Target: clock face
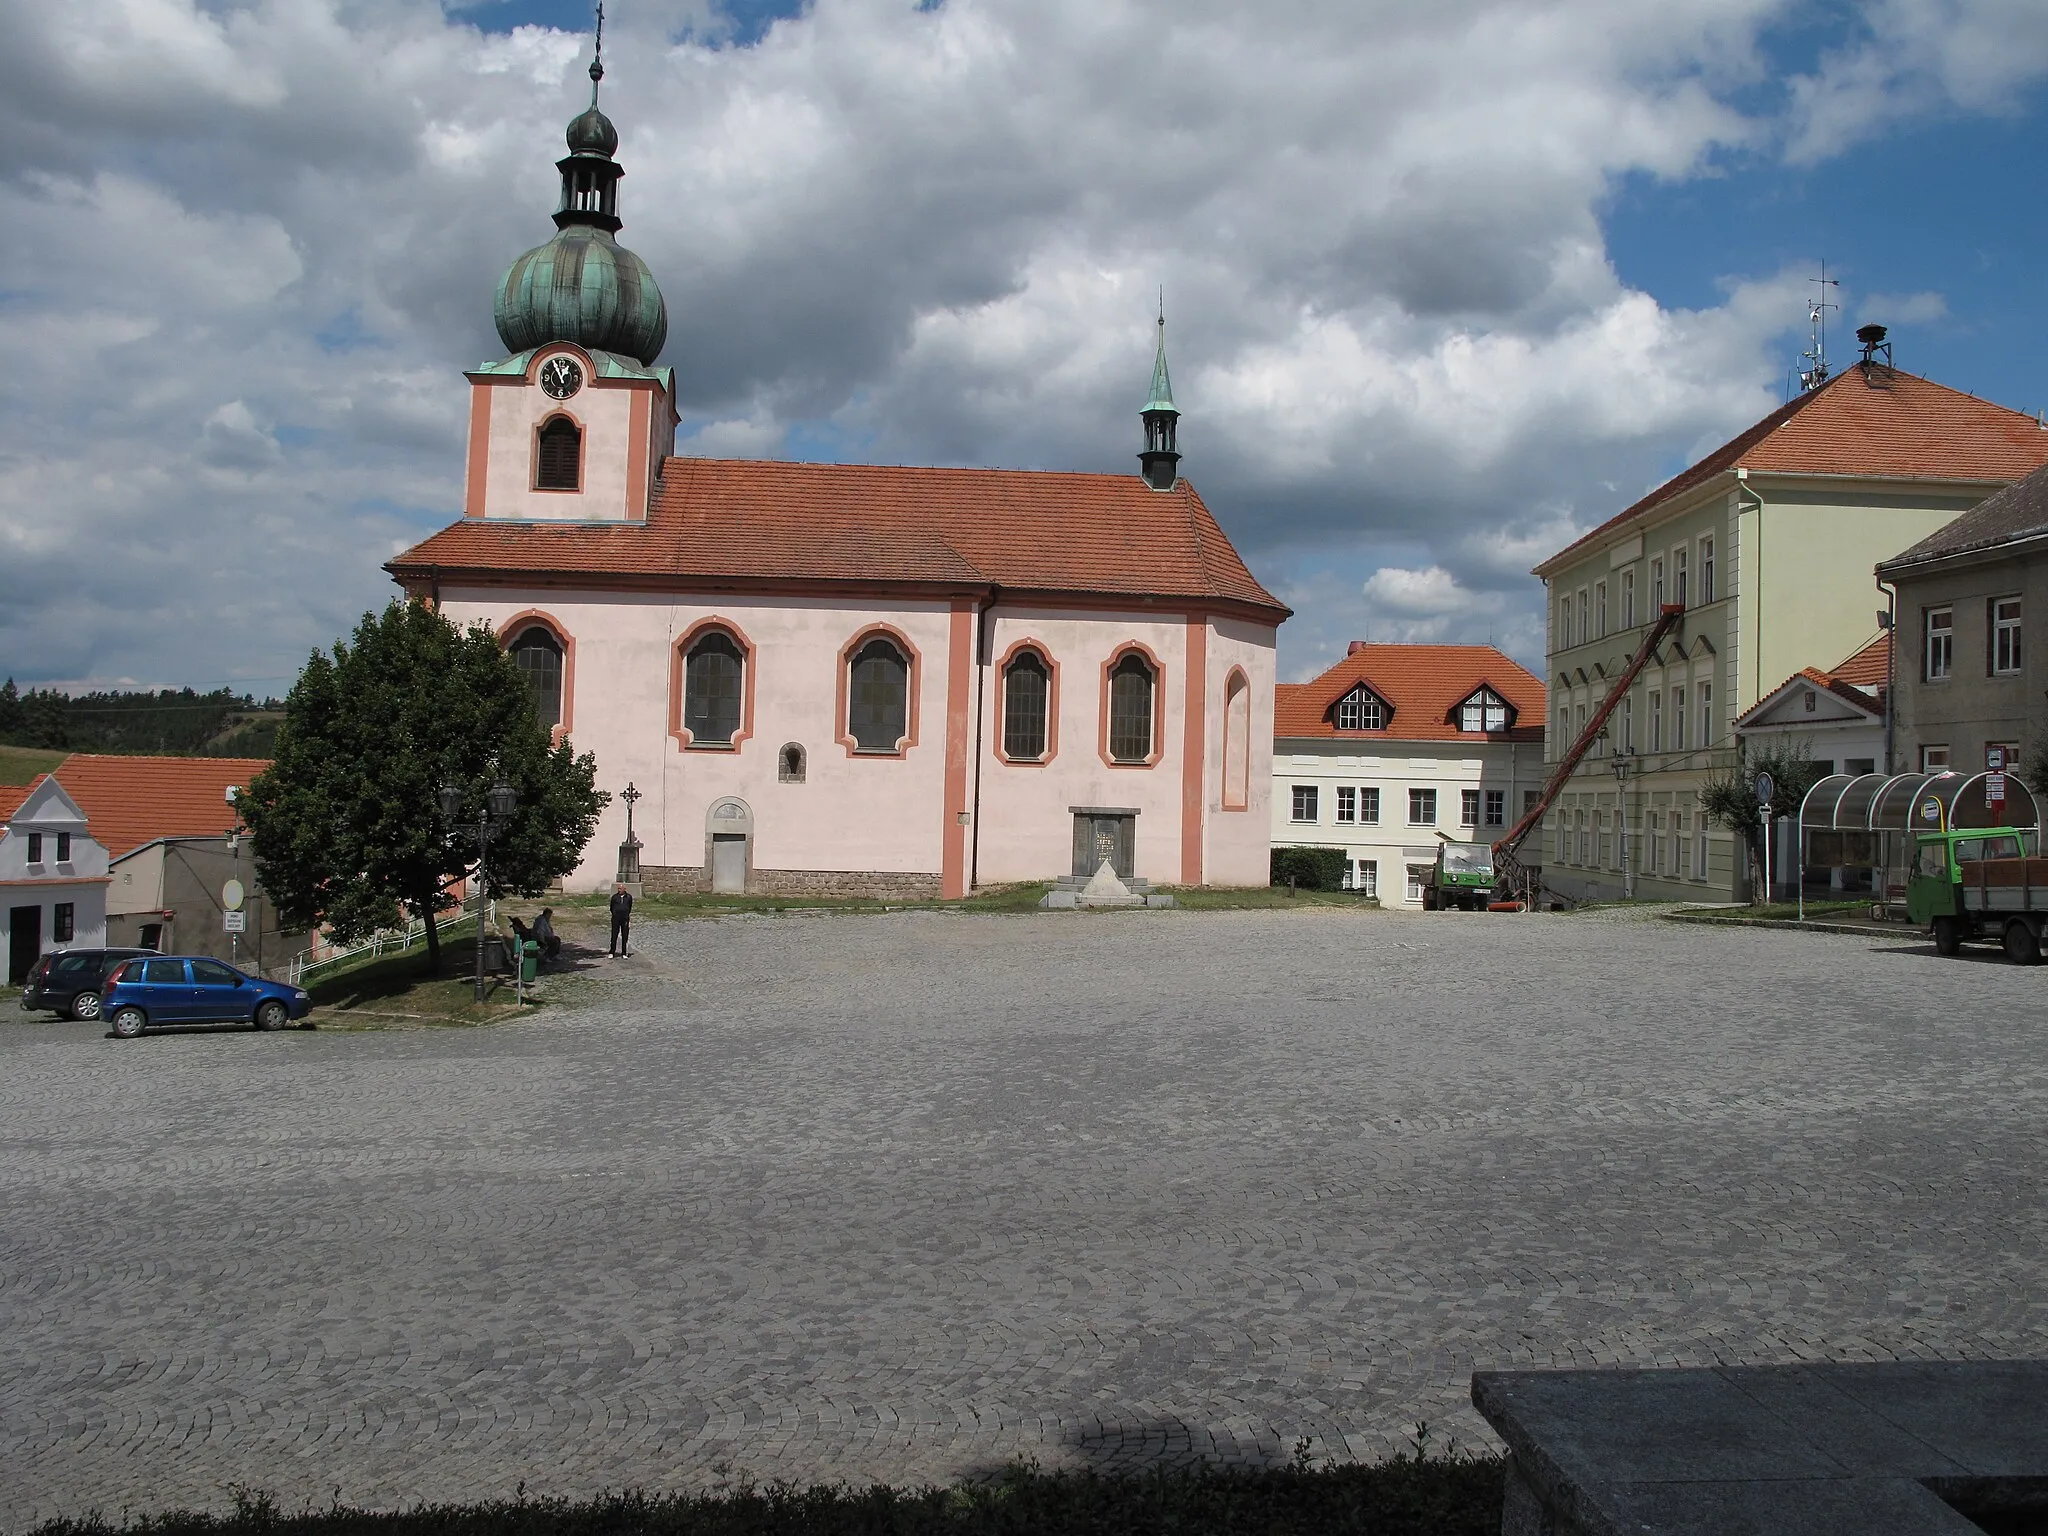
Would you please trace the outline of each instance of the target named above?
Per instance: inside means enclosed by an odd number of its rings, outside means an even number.
[[[574,359],[564,356],[556,356],[546,361],[540,370],[539,381],[544,391],[553,399],[564,400],[572,396],[581,388],[583,381],[582,369]]]

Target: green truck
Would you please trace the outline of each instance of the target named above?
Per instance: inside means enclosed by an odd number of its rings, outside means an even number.
[[[1484,843],[1446,841],[1439,844],[1434,865],[1422,895],[1423,910],[1486,910],[1495,897],[1496,877],[1492,846]]]
[[[1907,881],[1907,910],[1912,923],[1928,926],[1939,953],[1952,956],[1969,942],[1998,942],[2015,964],[2036,964],[2041,959],[2043,921],[2048,918],[2048,860],[2040,856],[2039,830],[1993,827],[1918,833]]]

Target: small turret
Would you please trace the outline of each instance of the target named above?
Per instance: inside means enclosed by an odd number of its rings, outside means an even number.
[[[1165,325],[1162,303],[1158,321],[1158,340],[1149,398],[1142,411],[1146,446],[1140,456],[1142,477],[1154,490],[1171,491],[1177,483],[1179,455],[1176,447],[1178,411],[1173,402],[1165,348]]]

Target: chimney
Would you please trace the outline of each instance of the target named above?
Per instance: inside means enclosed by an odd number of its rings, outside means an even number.
[[[1358,640],[1354,640],[1348,643],[1346,655],[1348,657],[1355,654],[1366,647],[1368,642]]]

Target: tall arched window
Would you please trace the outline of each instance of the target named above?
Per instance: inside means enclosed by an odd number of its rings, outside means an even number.
[[[879,635],[865,643],[849,661],[847,730],[859,752],[896,752],[907,733],[909,668],[908,660],[893,641]]]
[[[575,423],[565,416],[555,416],[542,425],[537,436],[535,486],[539,490],[576,491],[580,489],[581,432]]]
[[[1033,649],[1020,650],[1005,667],[1003,679],[1003,739],[1005,756],[1013,761],[1036,762],[1044,759],[1048,744],[1048,709],[1050,693],[1050,673],[1044,658]]]
[[[537,719],[546,728],[551,729],[562,722],[564,651],[558,638],[542,624],[530,624],[516,633],[508,648],[510,656],[526,679],[531,690]]]
[[[684,726],[689,731],[693,747],[730,747],[742,721],[744,654],[733,637],[720,630],[709,630],[696,640],[685,657]]]
[[[1227,683],[1223,722],[1223,770],[1222,805],[1225,810],[1242,810],[1247,808],[1250,776],[1250,701],[1248,681],[1242,672],[1234,670]]]
[[[1111,759],[1120,763],[1143,763],[1149,760],[1153,751],[1155,673],[1142,654],[1132,651],[1124,654],[1112,668],[1110,678],[1110,719],[1109,742]]]

